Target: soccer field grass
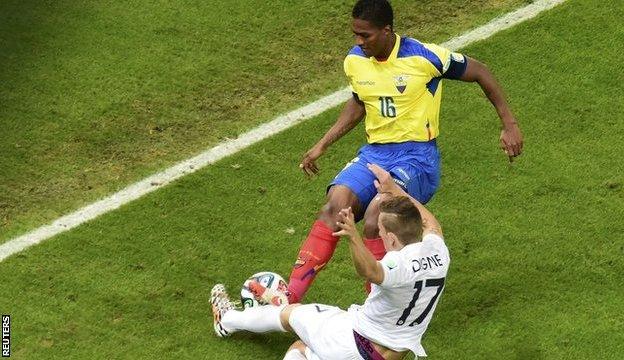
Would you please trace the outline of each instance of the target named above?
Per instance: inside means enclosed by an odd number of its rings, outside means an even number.
[[[432,359],[619,359],[624,352],[624,293],[620,287],[624,270],[624,167],[618,155],[622,147],[624,100],[621,88],[624,77],[612,62],[620,57],[616,42],[624,37],[619,21],[624,15],[624,5],[617,1],[580,0],[568,2],[536,19],[464,50],[467,54],[487,62],[504,85],[526,137],[526,153],[511,167],[497,149],[498,124],[493,110],[474,85],[445,82],[440,145],[443,156],[443,185],[430,205],[443,224],[452,259],[447,286],[423,343]],[[325,184],[351,158],[364,137],[361,127],[334,146],[321,162],[322,176],[307,182],[297,168],[299,157],[335,119],[337,108],[90,223],[1,262],[0,273],[7,293],[0,301],[0,309],[13,316],[13,355],[17,358],[147,358],[278,359],[295,338],[281,335],[238,335],[226,340],[214,338],[208,306],[209,287],[219,281],[236,291],[246,276],[260,270],[274,270],[287,276],[299,245],[321,204]],[[356,276],[344,242],[309,294],[307,300],[347,306],[364,298],[361,282]]]
[[[5,241],[42,225],[178,161],[196,154],[211,145],[237,135],[276,116],[345,86],[342,61],[352,44],[349,22],[351,2],[338,1],[292,0],[277,3],[258,0],[217,1],[180,1],[156,2],[143,0],[91,2],[71,1],[38,2],[9,0],[0,2],[0,150],[0,241]],[[416,34],[431,41],[443,41],[522,4],[524,0],[453,0],[444,2],[396,0],[397,30],[403,33]]]

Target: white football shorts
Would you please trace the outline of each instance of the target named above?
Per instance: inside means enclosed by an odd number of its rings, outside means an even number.
[[[293,329],[300,338],[307,346],[305,354],[308,360],[361,360],[362,358],[359,354],[355,342],[352,324],[351,315],[338,307],[320,304],[307,304],[299,306],[292,310],[289,321],[289,323]]]

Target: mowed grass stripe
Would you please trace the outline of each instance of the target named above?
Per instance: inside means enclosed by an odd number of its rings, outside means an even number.
[[[0,129],[0,242],[16,237],[104,197],[229,138],[233,138],[260,124],[345,86],[342,61],[352,42],[349,24],[352,2],[307,0],[276,3],[256,0],[222,1],[182,1],[156,2],[133,0],[121,3],[68,1],[42,2],[9,0],[0,3]],[[420,2],[396,0],[397,31],[440,42],[527,3],[523,0]]]
[[[616,359],[624,351],[621,276],[624,271],[624,250],[621,245],[624,223],[622,163],[612,155],[620,143],[624,99],[615,96],[623,79],[622,74],[604,71],[619,50],[609,45],[624,35],[616,20],[624,16],[622,3],[584,0],[570,2],[532,21],[464,50],[489,64],[504,84],[527,139],[526,153],[511,168],[497,148],[498,124],[493,110],[474,85],[447,82],[445,86],[441,148],[443,155],[443,183],[431,206],[443,224],[453,260],[448,283],[424,342],[431,359],[535,358],[562,359],[589,358]],[[361,127],[341,141],[321,160],[322,176],[307,182],[295,167],[300,153],[335,120],[335,109],[176,182],[168,187],[5,261],[0,268],[8,294],[0,300],[0,307],[13,315],[14,355],[21,358],[161,357],[233,359],[280,358],[294,337],[277,334],[268,336],[240,335],[224,340],[213,337],[208,305],[209,288],[216,282],[224,282],[234,293],[247,275],[260,270],[273,270],[287,275],[299,245],[322,201],[325,185],[352,156],[364,137]],[[341,243],[333,260],[310,291],[308,300],[345,306],[363,300],[362,282],[355,275],[345,243]],[[595,37],[595,24],[600,24],[603,36]]]
[[[247,132],[236,139],[227,141],[196,156],[154,175],[148,177],[108,197],[87,206],[61,218],[48,225],[0,245],[0,261],[22,250],[93,219],[102,214],[115,209],[181,177],[193,172],[253,144],[310,118],[345,101],[350,95],[349,89],[345,88],[289,113],[281,116],[268,123]],[[477,40],[482,40],[497,32],[511,27],[561,3],[564,0],[542,0],[512,12],[489,23],[450,40],[441,45],[454,50],[467,45]]]

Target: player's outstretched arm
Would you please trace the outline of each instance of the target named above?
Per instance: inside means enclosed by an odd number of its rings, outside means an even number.
[[[442,231],[441,226],[435,217],[425,206],[402,189],[399,185],[395,183],[390,173],[379,166],[375,164],[368,164],[369,170],[376,176],[375,185],[380,196],[405,196],[409,198],[419,211],[423,222],[423,234],[434,233],[442,236]]]
[[[340,230],[332,234],[335,236],[348,236],[350,240],[349,245],[351,254],[357,273],[371,283],[381,284],[384,278],[384,273],[381,265],[373,256],[370,251],[366,248],[360,235],[357,230],[354,219],[354,215],[350,207],[342,210],[338,213],[339,220],[337,224]]]
[[[517,122],[510,109],[505,99],[504,93],[501,87],[487,67],[482,63],[476,60],[466,56],[467,63],[465,72],[460,78],[460,80],[470,82],[478,82],[483,91],[495,108],[501,120],[503,129],[501,130],[500,143],[501,149],[509,156],[510,162],[515,157],[521,154],[523,146],[523,137]]]
[[[316,161],[326,150],[332,144],[351,130],[363,119],[365,112],[364,103],[352,96],[346,103],[336,122],[326,133],[310,150],[305,153],[299,166],[303,170],[306,175],[311,176],[317,174],[319,170]]]

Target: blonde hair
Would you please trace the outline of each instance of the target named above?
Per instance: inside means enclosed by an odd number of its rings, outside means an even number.
[[[389,232],[394,233],[402,244],[405,245],[420,241],[422,237],[422,220],[420,212],[408,197],[404,196],[399,196],[383,201],[380,205],[380,212],[381,222],[388,233]]]

